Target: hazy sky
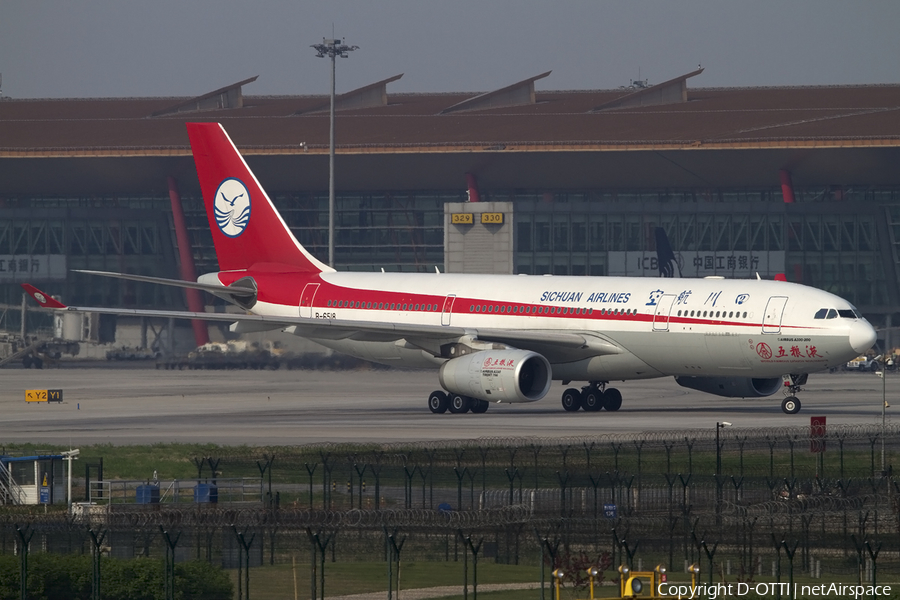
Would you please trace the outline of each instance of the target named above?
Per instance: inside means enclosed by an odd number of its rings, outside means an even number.
[[[624,1],[422,0],[270,0],[261,2],[226,0],[1,0],[0,5],[0,69],[3,95],[16,98],[59,97],[192,96],[259,74],[259,81],[244,88],[247,95],[328,93],[328,60],[317,58],[309,46],[334,33],[361,48],[338,62],[338,93],[401,73],[404,79],[389,85],[388,92],[488,91],[552,69],[551,75],[537,83],[538,90],[616,88],[640,76],[655,84],[703,65],[707,71],[689,82],[690,87],[900,83],[900,2],[893,0],[840,1],[832,0],[630,0]]]

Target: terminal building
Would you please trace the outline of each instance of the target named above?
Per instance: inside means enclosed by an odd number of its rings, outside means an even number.
[[[392,94],[389,89],[397,74],[336,98],[336,198],[335,267],[340,270],[488,272],[540,275],[656,275],[654,229],[664,228],[686,276],[776,277],[824,289],[849,299],[889,339],[900,301],[900,85],[748,88],[703,88],[692,85],[700,69],[658,84],[640,82],[615,90],[537,91],[534,83],[551,75],[547,72],[485,93]],[[193,98],[0,99],[0,305],[4,305],[0,329],[19,331],[20,281],[32,281],[71,304],[149,308],[185,308],[184,294],[170,288],[83,275],[73,269],[92,269],[171,277],[218,270],[184,122],[220,121],[301,243],[322,260],[328,259],[329,98],[325,96],[251,96],[253,77]],[[190,248],[178,248],[179,232],[186,232]]]

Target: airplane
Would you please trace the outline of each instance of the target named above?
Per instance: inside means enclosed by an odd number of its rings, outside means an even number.
[[[485,413],[491,403],[536,402],[546,396],[553,380],[585,383],[565,390],[560,400],[565,411],[618,411],[623,395],[609,382],[672,376],[680,386],[730,398],[766,397],[784,390],[783,413],[796,414],[801,405],[797,397],[809,374],[843,364],[871,348],[877,332],[852,304],[831,293],[794,283],[764,280],[448,274],[426,273],[339,272],[318,260],[297,241],[224,129],[219,123],[188,123],[187,130],[221,271],[202,275],[194,282],[119,273],[80,271],[89,274],[204,290],[245,310],[241,314],[67,306],[27,283],[22,286],[43,307],[55,310],[231,322],[230,330],[238,333],[280,329],[350,355],[387,365],[437,369],[441,388],[428,395],[427,404],[432,413]]]

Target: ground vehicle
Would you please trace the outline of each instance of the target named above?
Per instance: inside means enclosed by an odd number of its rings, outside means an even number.
[[[880,361],[879,363],[880,356],[873,356],[861,355],[846,363],[845,370],[874,372],[880,369]]]

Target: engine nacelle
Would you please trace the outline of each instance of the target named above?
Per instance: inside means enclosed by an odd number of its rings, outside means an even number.
[[[674,378],[678,384],[684,387],[724,397],[737,397],[746,398],[771,396],[782,387],[782,378],[776,378],[707,377],[687,376],[678,376]]]
[[[523,350],[488,350],[474,353],[449,360],[441,366],[439,374],[440,383],[447,391],[492,402],[531,402],[539,400],[548,393],[551,383],[551,366],[545,357],[534,352]]]

